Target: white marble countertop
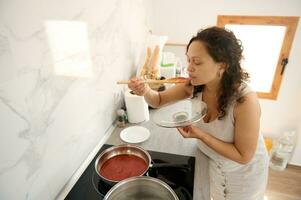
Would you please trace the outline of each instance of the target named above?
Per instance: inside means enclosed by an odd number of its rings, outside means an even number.
[[[209,183],[208,158],[197,148],[197,139],[186,139],[181,136],[175,128],[163,128],[158,126],[150,120],[139,124],[127,124],[126,127],[137,125],[142,126],[148,129],[151,133],[150,138],[144,142],[136,145],[140,146],[147,150],[178,154],[180,155],[193,156],[196,158],[195,170],[194,181],[194,191],[193,200],[210,200],[209,193]],[[117,145],[126,143],[120,139],[119,134],[125,128],[116,128],[106,142],[108,144]]]

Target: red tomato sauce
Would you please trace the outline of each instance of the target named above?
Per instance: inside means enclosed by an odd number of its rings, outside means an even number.
[[[133,155],[118,155],[111,158],[104,163],[99,171],[100,175],[107,179],[115,181],[120,181],[130,177],[142,175],[144,171],[148,168],[147,163],[141,158],[137,156]]]

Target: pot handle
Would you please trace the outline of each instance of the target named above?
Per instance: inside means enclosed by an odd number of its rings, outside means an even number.
[[[151,163],[150,166],[150,168],[173,168],[180,169],[186,171],[190,171],[190,167],[189,169],[188,165],[182,164],[176,164],[160,163]]]
[[[177,189],[180,190],[182,194],[187,198],[185,199],[192,199],[191,193],[185,188],[181,186]]]
[[[106,197],[103,195],[105,194],[100,193],[98,190],[98,188],[95,184],[95,173],[93,170],[92,180],[91,178],[92,184],[93,186],[96,191],[99,195],[101,195],[102,198]]]

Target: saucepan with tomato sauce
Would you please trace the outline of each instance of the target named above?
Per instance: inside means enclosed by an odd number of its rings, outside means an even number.
[[[138,146],[127,144],[123,144],[125,145],[113,146],[102,152],[97,158],[95,164],[95,169],[99,177],[105,182],[112,186],[121,181],[128,178],[138,176],[142,176],[148,172],[149,168],[180,168],[184,170],[188,170],[188,168],[182,165],[174,165],[161,163],[157,164],[152,163],[152,160],[150,155],[147,151],[142,148]]]
[[[151,158],[148,152],[141,148],[142,147],[126,144],[125,145],[113,146],[107,149],[100,154],[96,160],[95,165],[95,169],[99,177],[107,183],[111,185],[114,185],[120,181],[130,177],[141,176],[145,174],[148,170],[151,163]]]

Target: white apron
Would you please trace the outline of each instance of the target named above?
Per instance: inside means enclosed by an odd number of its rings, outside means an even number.
[[[257,148],[254,156],[250,162],[243,165],[228,159],[217,153],[200,140],[198,143],[199,149],[209,157],[210,193],[213,200],[264,200],[264,194],[267,182],[269,157],[264,144],[263,136],[260,133]],[[228,142],[234,142],[234,121],[233,112],[236,101],[233,104],[229,106],[226,116],[221,120],[216,119],[212,122],[206,123],[202,120],[196,124],[202,129],[202,130],[223,141]],[[241,97],[242,96],[252,91],[248,86],[247,86],[242,89]],[[201,93],[197,96],[198,100],[202,100],[202,95]]]

